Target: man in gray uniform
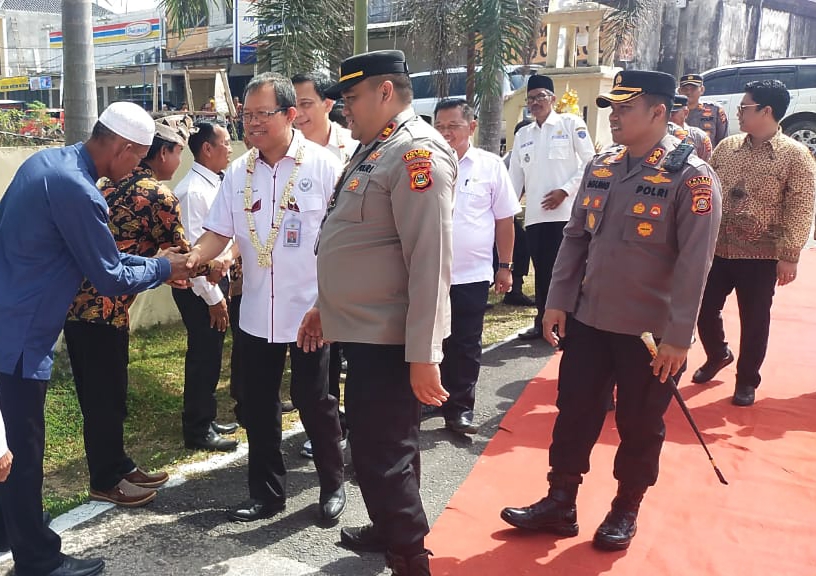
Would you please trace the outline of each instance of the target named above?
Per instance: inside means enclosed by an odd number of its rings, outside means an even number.
[[[694,126],[689,126],[686,122],[689,113],[688,106],[688,97],[679,94],[674,96],[674,100],[669,125],[669,133],[683,142],[689,143],[694,146],[696,154],[703,160],[708,162],[712,153],[712,143],[710,137],[702,130]]]
[[[688,98],[689,113],[687,119],[687,124],[700,128],[708,134],[715,148],[721,140],[728,136],[728,117],[723,107],[716,103],[700,102],[700,97],[706,93],[702,75],[696,74],[686,74],[680,78],[679,92]]]
[[[345,395],[352,459],[372,525],[341,530],[341,543],[355,550],[384,551],[394,575],[430,575],[424,539],[429,530],[419,493],[419,437],[420,403],[440,406],[449,397],[439,378],[443,339],[450,334],[449,292],[452,256],[452,200],[457,171],[457,156],[440,135],[413,112],[411,83],[402,51],[380,51],[353,56],[342,63],[340,81],[326,93],[331,98],[343,97],[352,137],[361,143],[335,189],[318,243],[318,303],[304,318],[297,341],[306,350],[317,349],[324,339],[341,343],[348,365]]]
[[[711,168],[665,132],[675,86],[672,76],[658,72],[626,71],[617,74],[612,91],[597,98],[598,107],[612,107],[610,122],[613,138],[622,148],[600,154],[587,166],[555,265],[544,318],[544,335],[553,346],[560,340],[563,347],[558,386],[558,414],[552,436],[548,497],[526,508],[505,508],[500,516],[513,526],[571,536],[578,534],[575,500],[583,475],[589,471],[589,456],[603,425],[611,383],[617,384],[616,422],[621,440],[615,459],[614,474],[620,485],[610,511],[594,536],[594,545],[605,550],[627,549],[636,530],[637,513],[646,489],[657,481],[659,455],[665,435],[663,416],[673,394],[666,377],[679,374],[686,360],[707,275],[712,261],[721,214],[720,184]],[[654,362],[639,336],[648,330],[661,342]]]

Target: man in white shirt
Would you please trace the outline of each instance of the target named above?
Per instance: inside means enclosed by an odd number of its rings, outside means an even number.
[[[313,443],[315,464],[320,482],[320,518],[325,521],[336,520],[343,512],[346,504],[337,399],[328,393],[328,345],[309,355],[295,345],[298,328],[305,313],[314,305],[318,294],[315,245],[319,228],[341,169],[340,161],[324,148],[306,139],[292,125],[296,115],[294,89],[290,80],[272,72],[256,76],[245,89],[243,125],[254,148],[231,164],[203,228],[207,229],[189,255],[194,266],[220,254],[234,237],[243,259],[243,289],[240,318],[244,365],[243,414],[249,442],[249,500],[227,514],[234,521],[252,521],[271,516],[285,509],[285,469],[281,447],[281,406],[279,394],[288,349],[291,360],[291,398]]]
[[[306,138],[324,147],[338,158],[344,167],[358,146],[358,142],[352,138],[351,131],[329,120],[329,114],[333,107],[335,100],[328,98],[325,93],[333,84],[328,75],[318,72],[305,74],[297,74],[291,78],[297,95],[296,105],[298,113],[293,125],[302,131]],[[331,343],[330,348],[329,375],[329,393],[339,400],[342,358],[339,343]],[[301,451],[302,457],[313,458],[312,441],[306,440]],[[339,414],[344,447],[347,431],[344,413],[341,409]]]
[[[575,196],[582,179],[585,165],[596,153],[585,122],[580,117],[570,114],[558,114],[552,109],[555,98],[553,80],[547,76],[535,75],[529,78],[527,89],[527,106],[536,121],[518,131],[515,139],[510,164],[510,177],[517,194],[524,190],[527,195],[525,224],[528,246],[535,269],[535,289],[537,313],[533,327],[519,335],[520,340],[542,338],[542,320],[553,267],[563,235],[563,229],[570,217]]]
[[[464,99],[446,99],[437,104],[434,115],[434,126],[457,153],[459,169],[453,214],[453,255],[450,293],[451,309],[451,335],[443,341],[443,360],[440,367],[443,387],[451,394],[442,407],[447,429],[460,434],[476,434],[477,428],[472,422],[481,357],[481,339],[490,283],[494,280],[496,293],[506,293],[513,284],[511,259],[514,241],[514,216],[521,208],[502,159],[496,155],[472,146],[470,141],[477,124],[474,111]],[[499,257],[499,269],[493,277],[493,246],[495,241]]]
[[[187,349],[185,361],[184,405],[182,417],[182,425],[185,444],[188,448],[230,452],[237,447],[237,441],[224,438],[220,435],[235,433],[238,424],[219,424],[215,422],[217,407],[215,392],[220,376],[224,337],[228,323],[228,281],[225,277],[219,285],[211,285],[205,277],[193,278],[191,290],[173,288],[172,294],[187,330]],[[189,147],[196,161],[190,171],[176,187],[175,194],[180,204],[182,225],[190,242],[194,243],[204,232],[203,225],[220,187],[222,171],[229,165],[231,151],[230,136],[225,126],[208,121],[199,121],[189,139]],[[230,259],[229,249],[226,254],[215,255]]]

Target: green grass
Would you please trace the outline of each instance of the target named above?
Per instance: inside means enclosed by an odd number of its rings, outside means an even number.
[[[181,422],[186,332],[181,323],[161,325],[133,332],[130,339],[128,410],[129,415],[125,423],[125,449],[138,465],[148,470],[165,469],[170,471],[181,464],[206,459],[210,454],[184,449]],[[88,473],[85,458],[82,428],[82,416],[77,400],[66,351],[56,354],[53,377],[46,401],[46,449],[44,466],[45,476],[43,491],[44,505],[53,515],[58,515],[84,502],[88,497]],[[532,325],[535,309],[506,306],[500,303],[502,297],[491,292],[489,300],[496,305],[486,313],[482,345],[488,346]],[[228,331],[225,343],[221,378],[217,391],[220,422],[233,421],[233,403],[228,392],[230,363],[231,335]],[[287,366],[281,394],[284,399],[289,399],[289,370]],[[290,428],[297,419],[297,413],[284,415],[284,428]],[[528,276],[525,285],[528,295],[532,290],[532,276]],[[236,437],[243,441],[247,440],[242,428]]]

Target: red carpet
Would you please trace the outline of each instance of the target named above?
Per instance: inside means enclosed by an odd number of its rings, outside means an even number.
[[[680,388],[729,486],[721,485],[674,400],[666,416],[668,433],[661,460],[661,477],[647,494],[639,516],[639,532],[627,552],[605,553],[593,550],[590,539],[608,509],[616,487],[611,468],[618,439],[613,416],[609,417],[592,457],[592,467],[578,494],[579,537],[562,539],[546,534],[521,533],[499,519],[502,507],[527,505],[546,495],[547,453],[554,419],[558,357],[552,359],[529,385],[503,422],[472,471],[432,529],[427,546],[437,554],[431,562],[434,576],[555,575],[584,576],[601,574],[659,576],[816,576],[816,250],[803,253],[796,283],[776,290],[768,355],[762,370],[763,380],[753,408],[737,408],[730,404],[735,379],[735,363],[722,371],[713,384],[700,386],[689,383],[689,374],[705,360],[699,343],[692,349],[688,372]],[[735,354],[739,331],[735,299],[732,294],[726,314],[727,332]]]

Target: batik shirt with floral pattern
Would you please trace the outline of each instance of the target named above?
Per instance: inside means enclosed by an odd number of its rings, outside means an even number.
[[[179,202],[168,187],[157,181],[151,169],[141,166],[114,186],[110,181],[104,181],[100,187],[109,207],[109,227],[121,252],[146,257],[154,257],[159,250],[172,246],[180,246],[186,252],[189,248],[180,219]],[[112,326],[126,331],[129,327],[129,308],[135,300],[136,294],[112,298],[100,295],[87,279],[85,278],[66,318],[70,321],[81,321]]]

